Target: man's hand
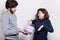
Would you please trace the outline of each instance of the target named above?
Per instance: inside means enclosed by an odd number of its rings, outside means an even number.
[[[20,32],[24,34],[24,35],[28,35],[24,30],[23,28]]]
[[[41,25],[38,29],[39,32],[44,26],[45,25]]]

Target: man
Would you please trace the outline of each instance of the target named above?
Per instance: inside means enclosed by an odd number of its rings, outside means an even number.
[[[6,12],[2,14],[2,28],[4,32],[5,38],[5,40],[18,40],[18,34],[20,30],[20,29],[17,28],[17,19],[15,14],[14,14],[16,10],[16,8],[18,4],[16,0],[7,0],[6,3],[5,8],[6,6],[7,11]]]

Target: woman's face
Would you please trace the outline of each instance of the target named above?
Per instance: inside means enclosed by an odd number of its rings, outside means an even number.
[[[39,19],[44,19],[44,15],[46,15],[40,11],[39,10],[38,17],[39,15]]]

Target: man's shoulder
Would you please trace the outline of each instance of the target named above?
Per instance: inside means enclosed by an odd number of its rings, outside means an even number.
[[[8,17],[10,15],[6,12],[4,12],[3,14],[2,12],[2,17]]]

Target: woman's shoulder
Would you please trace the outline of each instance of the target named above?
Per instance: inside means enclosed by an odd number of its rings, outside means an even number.
[[[45,21],[46,23],[50,23],[51,22],[50,19],[46,19]]]

